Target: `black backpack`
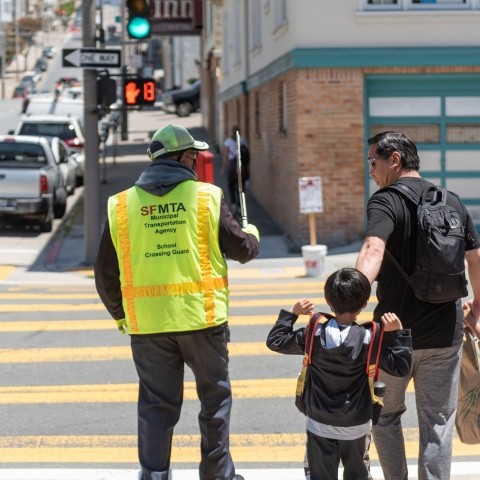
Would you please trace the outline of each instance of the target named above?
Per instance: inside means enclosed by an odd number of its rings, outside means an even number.
[[[417,298],[423,301],[431,303],[442,303],[455,300],[468,294],[465,273],[465,230],[460,215],[456,209],[446,204],[447,190],[443,187],[432,185],[419,196],[407,185],[399,183],[386,187],[399,192],[417,206],[417,218],[416,259],[414,272],[409,276],[390,252],[386,250],[388,256],[409,284]]]
[[[248,166],[250,162],[250,153],[248,148],[245,144],[241,144],[240,146],[240,150],[242,165],[244,165]]]

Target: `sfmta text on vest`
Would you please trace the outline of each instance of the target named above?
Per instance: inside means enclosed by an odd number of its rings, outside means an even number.
[[[141,207],[141,215],[143,216],[147,215],[176,213],[180,211],[186,212],[186,209],[182,202],[173,202],[169,203],[145,206]]]

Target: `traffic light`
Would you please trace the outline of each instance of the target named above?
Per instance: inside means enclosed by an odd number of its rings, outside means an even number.
[[[108,107],[117,101],[117,85],[116,81],[112,78],[105,77],[97,78],[97,105],[104,107]]]
[[[125,80],[124,95],[124,99],[126,107],[131,106],[153,105],[155,102],[155,82],[153,79],[137,78],[129,78]]]
[[[137,39],[149,38],[151,29],[150,20],[150,0],[127,0],[126,4],[128,11],[128,16],[127,31],[130,38]]]

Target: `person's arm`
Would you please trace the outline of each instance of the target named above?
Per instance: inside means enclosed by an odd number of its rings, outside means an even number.
[[[393,346],[389,347],[383,344],[379,365],[381,369],[394,376],[405,376],[409,374],[411,368],[412,358],[412,339],[410,329],[402,329],[402,323],[395,313],[387,312],[380,318],[384,326],[385,332],[392,332]]]
[[[466,257],[469,280],[473,294],[473,298],[464,303],[470,308],[470,314],[466,316],[465,320],[469,328],[475,333],[478,338],[480,338],[480,247],[472,250],[466,251],[465,259]]]
[[[269,349],[276,352],[286,354],[304,354],[305,336],[305,327],[293,331],[293,326],[299,317],[296,314],[282,309],[276,322],[267,336],[266,344]]]
[[[219,238],[220,246],[223,253],[230,259],[245,263],[255,258],[259,252],[259,239],[253,234],[244,232],[239,224],[233,216],[226,202],[222,198],[220,215]]]
[[[96,288],[101,300],[112,317],[116,320],[121,320],[125,318],[125,314],[122,303],[122,299],[119,268],[117,254],[111,238],[108,221],[107,220],[102,236],[97,256],[94,267],[95,283]]]
[[[355,268],[362,272],[367,277],[372,284],[378,276],[383,259],[386,245],[385,240],[379,237],[371,236],[367,236],[363,244],[356,262]]]

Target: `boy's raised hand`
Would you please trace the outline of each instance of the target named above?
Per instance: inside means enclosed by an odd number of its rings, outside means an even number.
[[[397,315],[393,313],[388,312],[383,315],[382,314],[381,320],[384,325],[385,331],[388,332],[397,330],[403,328],[400,320],[397,316]]]
[[[292,307],[290,311],[296,315],[310,315],[313,313],[314,309],[314,304],[308,299],[301,299],[301,300],[295,303]]]

